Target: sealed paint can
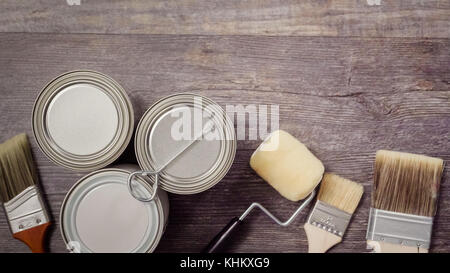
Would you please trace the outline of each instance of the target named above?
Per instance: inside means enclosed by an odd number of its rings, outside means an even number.
[[[166,191],[179,194],[192,194],[204,191],[212,187],[222,179],[230,168],[233,162],[236,150],[236,137],[233,124],[223,109],[209,98],[193,94],[183,93],[166,97],[158,101],[147,110],[137,126],[135,138],[135,152],[140,167],[145,172],[157,174],[156,178],[150,174],[150,179]]]
[[[61,232],[68,249],[73,252],[81,253],[92,252],[152,252],[158,244],[163,234],[168,219],[169,209],[169,204],[167,193],[158,189],[155,197],[152,202],[140,202],[131,196],[127,187],[127,178],[131,172],[138,170],[138,165],[122,165],[112,168],[103,169],[91,173],[80,179],[68,192],[63,202],[60,214],[60,222]],[[136,177],[133,189],[136,194],[144,197],[152,193],[153,187],[142,177]]]
[[[116,160],[125,149],[131,138],[134,127],[134,115],[132,105],[123,88],[114,80],[108,76],[94,71],[72,71],[59,76],[46,85],[38,96],[34,105],[32,116],[32,126],[35,137],[39,146],[45,155],[55,163],[73,170],[90,171],[102,168]]]

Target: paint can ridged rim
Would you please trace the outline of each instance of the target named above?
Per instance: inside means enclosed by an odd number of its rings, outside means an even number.
[[[35,101],[32,114],[32,127],[34,136],[40,148],[47,157],[55,163],[68,169],[80,171],[91,171],[100,169],[114,162],[122,153],[130,142],[133,133],[134,125],[134,111],[130,100],[122,86],[110,77],[100,72],[89,70],[78,70],[65,73],[55,78],[46,85],[39,94]],[[92,155],[81,156],[69,153],[61,149],[54,143],[46,130],[45,116],[49,104],[59,91],[68,86],[81,83],[87,83],[97,86],[106,92],[109,98],[113,101],[117,111],[119,124],[114,137],[112,141],[101,151]]]
[[[220,182],[230,169],[235,157],[236,149],[236,137],[233,124],[222,108],[214,101],[206,97],[190,93],[178,93],[161,99],[154,103],[143,115],[137,126],[134,143],[136,156],[140,167],[144,170],[154,170],[155,164],[154,160],[150,154],[147,140],[155,122],[162,115],[172,107],[178,105],[191,105],[195,97],[202,98],[202,103],[206,106],[214,106],[214,108],[222,112],[215,116],[215,123],[219,125],[218,128],[224,128],[220,133],[225,137],[221,140],[221,148],[218,157],[219,159],[210,170],[203,175],[191,181],[181,181],[168,175],[163,171],[160,175],[159,184],[163,190],[173,193],[180,194],[193,194],[205,191]],[[154,181],[154,177],[150,176],[150,180]]]
[[[114,167],[98,170],[85,175],[76,182],[67,193],[62,203],[60,211],[60,231],[63,239],[67,247],[70,247],[69,242],[74,240],[69,234],[68,230],[72,224],[67,225],[66,215],[70,213],[67,205],[73,197],[73,192],[85,183],[90,183],[89,179],[95,176],[110,174],[110,175],[115,172],[123,173],[127,176],[134,171],[140,170],[137,165],[127,164],[122,164]],[[157,220],[150,223],[150,224],[157,223],[157,233],[153,240],[146,242],[144,242],[146,246],[144,252],[148,253],[153,252],[159,243],[163,235],[168,222],[169,208],[169,200],[166,192],[160,189],[158,189],[157,197],[152,201],[156,206],[158,213]],[[148,192],[152,192],[153,190],[151,183],[148,179],[141,177],[136,177],[137,182]],[[91,252],[84,247],[80,252]],[[124,187],[126,184],[126,178],[123,181]]]

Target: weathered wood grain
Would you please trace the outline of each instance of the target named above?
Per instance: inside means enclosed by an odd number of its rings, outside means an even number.
[[[30,114],[35,97],[48,80],[66,71],[76,69],[94,69],[108,74],[122,84],[133,101],[138,119],[156,99],[179,92],[192,92],[208,96],[223,106],[227,104],[278,104],[280,108],[280,126],[301,139],[324,163],[327,169],[364,184],[366,194],[342,243],[333,248],[332,252],[365,252],[365,239],[372,175],[372,164],[376,150],[381,148],[428,154],[450,160],[450,45],[449,39],[358,38],[215,36],[44,34],[5,34],[0,34],[0,141],[23,131],[31,135]],[[197,252],[234,216],[240,215],[252,201],[258,201],[282,218],[287,218],[299,205],[286,200],[255,174],[248,165],[249,157],[260,141],[238,141],[238,151],[232,168],[223,181],[209,191],[190,196],[170,195],[171,206],[169,224],[157,252]],[[307,244],[302,225],[305,219],[305,213],[289,227],[283,228],[273,223],[262,213],[254,212],[226,250],[236,252],[306,252]],[[31,139],[44,190],[54,218],[58,221],[61,202],[71,185],[82,175],[55,166],[37,148],[35,141]],[[432,252],[449,252],[450,223],[450,171],[446,167],[442,183],[439,212],[435,220]],[[0,251],[27,251],[26,247],[11,238],[4,215],[0,213]],[[50,248],[55,252],[65,251],[57,224],[51,233]],[[132,153],[119,161],[133,161]]]
[[[294,0],[285,1],[277,0],[230,0],[224,1],[218,0],[186,1],[168,0],[149,1],[143,0],[119,1],[97,0],[47,0],[28,2],[9,0],[2,0],[0,4],[0,32],[30,32],[136,34],[183,34],[240,35],[278,35],[301,36],[342,36],[377,37],[417,37],[450,38],[450,1],[446,0],[342,0],[338,1],[326,0],[317,1],[313,0],[302,1]],[[79,1],[80,5],[67,5]]]

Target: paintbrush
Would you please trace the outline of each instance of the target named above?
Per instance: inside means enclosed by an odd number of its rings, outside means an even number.
[[[363,194],[363,186],[357,183],[330,173],[326,173],[322,181],[315,206],[309,216],[307,222],[304,227],[308,240],[308,253],[324,253],[336,244],[340,243],[352,216],[358,205]]]
[[[37,173],[33,161],[30,147],[26,134],[20,134],[8,140],[0,145],[0,200],[3,204],[13,237],[23,242],[28,245],[32,252],[39,253],[44,252],[44,246],[43,242],[46,231],[50,224],[49,217],[44,205],[43,200],[37,185],[38,179]]]
[[[368,247],[375,252],[403,252],[414,253],[427,252],[430,246],[433,218],[436,212],[439,186],[443,170],[443,159],[421,155],[381,150],[376,155],[374,170],[374,181],[372,193],[372,201],[367,232]]]

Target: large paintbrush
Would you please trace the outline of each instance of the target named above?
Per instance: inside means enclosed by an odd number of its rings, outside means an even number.
[[[427,252],[430,246],[433,218],[436,212],[439,186],[443,169],[443,159],[413,154],[382,150],[377,152],[374,170],[374,181],[372,193],[372,200],[367,233],[368,247],[375,252],[405,252],[414,253]]]

